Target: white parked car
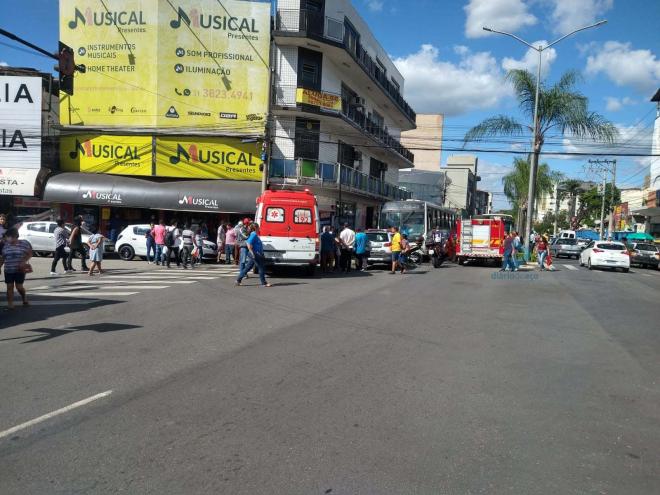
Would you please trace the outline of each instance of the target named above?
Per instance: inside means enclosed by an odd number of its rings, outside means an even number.
[[[605,267],[614,269],[621,268],[623,272],[628,272],[630,267],[630,256],[628,250],[624,244],[620,242],[610,241],[593,241],[580,253],[580,266],[587,266],[590,270],[596,267]]]
[[[122,260],[131,261],[135,256],[146,258],[147,254],[146,238],[146,234],[150,229],[149,224],[128,225],[119,235],[116,242],[116,251]],[[204,240],[203,255],[203,259],[217,259],[217,248],[216,244],[208,240]]]
[[[33,252],[45,255],[50,254],[55,252],[55,243],[54,232],[58,223],[51,221],[28,221],[22,223],[19,228],[19,238],[28,241],[32,247]],[[85,228],[81,228],[82,232],[81,234],[83,246],[87,249],[87,242],[92,233]],[[104,253],[110,253],[114,252],[114,243],[107,238],[104,242]],[[65,227],[69,234],[73,228],[73,224],[65,224]],[[67,246],[66,250],[68,253],[69,249]]]

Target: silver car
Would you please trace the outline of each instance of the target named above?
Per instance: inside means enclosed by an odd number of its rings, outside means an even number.
[[[575,259],[578,259],[583,248],[579,245],[577,240],[574,238],[558,238],[550,247],[551,252],[556,258],[560,258],[561,256],[565,256],[569,258],[575,257]]]
[[[369,243],[368,253],[369,251],[368,263],[369,265],[380,264],[390,264],[392,255],[391,244],[392,235],[388,230],[382,229],[367,229],[366,233]]]
[[[52,221],[40,221],[28,222],[30,221],[21,223],[19,230],[19,234],[20,238],[29,242],[34,252],[46,255],[55,252],[55,243],[54,232],[57,227],[57,223]],[[114,243],[107,238],[104,242],[104,253],[110,253],[114,252]],[[82,236],[82,242],[85,247],[92,232],[81,226]],[[69,235],[73,228],[73,224],[65,224],[65,228]],[[68,253],[69,249],[67,246],[66,250]]]

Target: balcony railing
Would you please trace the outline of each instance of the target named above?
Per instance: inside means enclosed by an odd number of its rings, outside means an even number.
[[[277,106],[290,107],[301,105],[313,106],[321,111],[341,117],[357,126],[367,134],[374,138],[386,148],[392,150],[410,162],[414,164],[414,154],[401,144],[399,140],[389,134],[388,130],[373,119],[369,117],[362,107],[354,105],[337,93],[322,91],[310,91],[310,93],[317,93],[319,97],[312,103],[298,98],[298,90],[302,88],[290,85],[277,85],[273,89],[273,105]],[[332,102],[341,100],[341,107],[322,106],[324,100]]]
[[[416,121],[416,114],[402,96],[398,87],[391,82],[373,59],[359,42],[354,41],[342,21],[325,16],[315,11],[291,9],[278,9],[276,20],[276,31],[305,33],[305,36],[329,40],[335,43],[339,43],[355,61],[367,74],[413,123]]]
[[[388,200],[403,200],[411,198],[411,193],[378,178],[370,176],[347,166],[336,163],[324,163],[313,160],[301,159],[296,160],[288,159],[271,159],[269,174],[270,179],[281,179],[284,183],[325,187],[335,189],[343,189],[347,192],[362,194]]]

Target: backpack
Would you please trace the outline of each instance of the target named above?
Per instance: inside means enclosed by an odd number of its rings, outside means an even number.
[[[164,240],[165,244],[165,246],[169,247],[173,247],[175,242],[174,235],[174,230],[169,230],[166,235]]]

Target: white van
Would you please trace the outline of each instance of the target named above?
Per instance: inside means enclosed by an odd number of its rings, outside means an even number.
[[[572,230],[563,230],[559,233],[558,238],[561,239],[576,239],[577,235],[576,231]]]

